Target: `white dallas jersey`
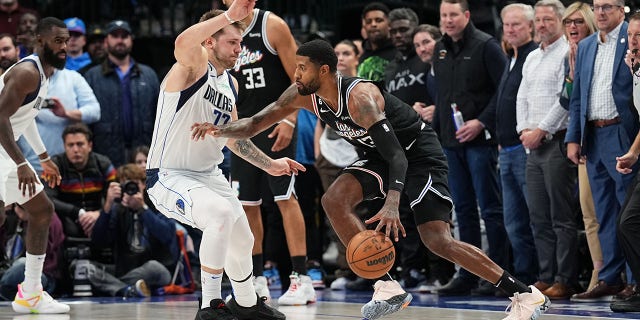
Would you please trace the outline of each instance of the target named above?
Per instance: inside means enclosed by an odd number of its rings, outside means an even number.
[[[222,149],[227,142],[227,138],[217,138],[207,135],[205,139],[196,141],[191,138],[191,126],[195,123],[209,122],[215,125],[222,125],[231,121],[231,116],[236,100],[236,94],[231,77],[227,71],[218,76],[214,67],[209,62],[208,71],[198,81],[191,86],[179,92],[166,92],[166,77],[161,85],[153,136],[148,158],[147,168],[179,169],[202,172],[212,172],[224,159]]]
[[[10,118],[10,123],[13,130],[14,138],[16,142],[30,125],[35,125],[35,119],[44,104],[44,99],[46,98],[49,82],[45,74],[39,58],[37,55],[29,55],[19,61],[11,67],[0,76],[0,91],[4,90],[5,82],[4,78],[13,67],[20,63],[32,63],[36,65],[39,71],[40,77],[40,84],[38,90],[28,94],[18,109]]]

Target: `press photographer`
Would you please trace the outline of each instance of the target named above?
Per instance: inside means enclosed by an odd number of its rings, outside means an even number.
[[[94,293],[128,297],[135,296],[144,297],[149,296],[154,289],[170,284],[171,278],[170,270],[174,268],[178,258],[178,247],[175,223],[150,207],[145,202],[143,194],[145,187],[145,171],[134,164],[128,164],[117,169],[117,182],[110,183],[107,193],[106,202],[110,206],[110,210],[101,212],[93,229],[92,238],[93,243],[110,246],[113,251],[115,266],[115,270],[94,266],[89,273],[89,280],[93,287]]]

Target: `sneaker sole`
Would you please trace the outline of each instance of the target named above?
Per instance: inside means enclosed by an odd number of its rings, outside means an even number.
[[[54,311],[40,312],[42,311],[33,308],[29,308],[22,305],[13,301],[12,304],[12,308],[16,313],[27,314],[59,314],[68,313],[70,310],[70,308],[66,310]]]
[[[545,296],[545,300],[544,303],[539,306],[534,312],[530,318],[530,320],[535,320],[537,319],[550,308],[551,304],[551,302],[549,298]]]
[[[411,303],[413,296],[409,293],[403,293],[405,294],[398,295],[386,300],[380,301],[371,301],[363,306],[361,312],[365,320],[374,320],[387,315],[394,313],[407,307]],[[369,305],[371,310],[366,310]]]

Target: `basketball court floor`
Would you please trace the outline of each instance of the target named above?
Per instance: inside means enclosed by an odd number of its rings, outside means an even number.
[[[0,302],[0,319],[26,320],[115,319],[184,320],[194,319],[197,308],[197,295],[181,295],[148,298],[144,299],[138,298],[123,300],[119,298],[101,298],[59,299],[71,304],[71,313],[63,315],[21,315],[13,313],[9,302]],[[405,320],[431,319],[446,320],[500,320],[506,316],[504,311],[510,300],[499,298],[453,297],[441,298],[431,294],[414,294],[414,300],[408,308],[382,319]],[[279,307],[289,320],[345,320],[362,319],[360,312],[361,305],[370,299],[370,293],[335,291],[326,290],[318,292],[318,302],[307,306]],[[640,319],[640,313],[614,313],[610,311],[608,303],[572,303],[568,301],[552,302],[551,308],[540,320],[635,319]],[[277,296],[277,292],[272,291],[272,295]]]

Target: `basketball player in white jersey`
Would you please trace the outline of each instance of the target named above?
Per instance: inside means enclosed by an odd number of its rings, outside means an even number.
[[[51,161],[37,130],[35,118],[41,108],[46,104],[44,100],[47,94],[48,81],[55,68],[64,68],[66,57],[66,44],[69,38],[69,33],[64,23],[58,19],[49,17],[41,20],[37,28],[37,44],[33,55],[27,56],[8,69],[0,78],[0,209],[6,204],[18,203],[29,213],[26,237],[26,250],[25,279],[18,287],[18,291],[12,305],[15,312],[22,313],[65,313],[71,309],[68,305],[57,302],[42,288],[41,279],[47,244],[49,224],[54,211],[53,205],[44,192],[42,184],[31,166],[26,160],[16,143],[23,134],[27,141],[39,156],[44,173],[43,178],[52,188],[60,183],[61,177],[57,166]]]
[[[245,26],[240,22],[254,7],[256,0],[237,0],[227,11],[213,10],[204,14],[198,23],[192,26],[179,35],[176,40],[174,53],[177,60],[161,84],[156,121],[147,166],[147,188],[150,199],[158,210],[167,216],[188,224],[203,231],[200,253],[202,289],[202,303],[195,319],[285,319],[285,315],[266,305],[263,297],[257,297],[253,283],[251,251],[254,239],[245,214],[235,192],[231,188],[218,166],[223,160],[222,148],[226,145],[235,153],[256,166],[273,175],[294,174],[305,167],[286,157],[275,160],[268,157],[248,140],[241,140],[206,137],[204,141],[192,140],[189,132],[194,123],[206,122],[224,124],[237,119],[235,107],[238,83],[226,70],[233,67],[241,51],[242,32]],[[234,296],[227,304],[221,299],[221,282],[224,269],[227,273],[233,286]]]

